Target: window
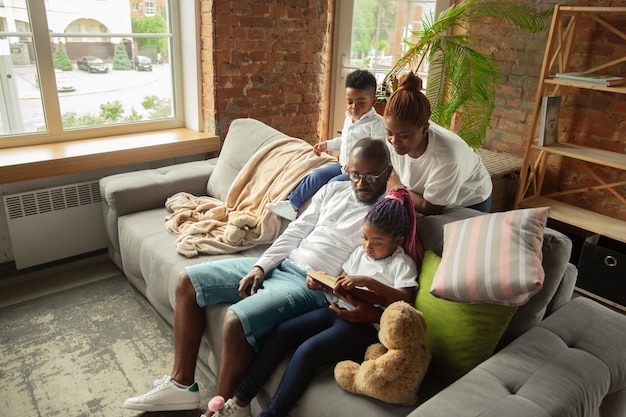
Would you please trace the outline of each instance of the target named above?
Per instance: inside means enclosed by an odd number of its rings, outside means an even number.
[[[334,67],[331,112],[331,135],[342,128],[345,115],[345,78],[348,73],[356,69],[366,69],[375,74],[380,84],[394,62],[406,50],[405,39],[410,39],[411,32],[421,29],[423,19],[435,16],[451,4],[446,0],[347,0],[338,2],[338,18],[335,26],[337,37],[334,60],[340,64]],[[428,71],[428,62],[419,69],[418,73],[426,86]]]
[[[3,24],[0,31],[0,147],[33,144],[179,127],[184,125],[182,99],[188,100],[183,92],[195,90],[182,84],[183,77],[177,73],[180,37],[197,38],[195,28],[186,28],[178,22],[179,8],[190,8],[168,0],[159,0],[159,14],[148,15],[133,11],[134,6],[128,0],[104,0],[100,1],[70,0],[59,1],[7,0],[0,10],[0,20]],[[148,58],[154,65],[133,65],[139,55],[143,64]],[[193,74],[197,79],[185,82],[197,86],[199,75]]]
[[[147,0],[144,3],[145,8],[145,12],[147,16],[150,16],[155,14],[155,1]]]

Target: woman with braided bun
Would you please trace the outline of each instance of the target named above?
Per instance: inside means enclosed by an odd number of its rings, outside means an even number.
[[[276,392],[260,416],[269,417],[286,416],[310,383],[319,367],[349,359],[362,362],[367,346],[378,342],[377,323],[358,322],[354,313],[363,302],[347,293],[346,298],[349,304],[335,296],[336,291],[344,293],[357,287],[370,289],[385,299],[385,305],[398,301],[413,302],[417,287],[417,274],[424,252],[415,232],[415,211],[411,197],[405,189],[390,190],[386,196],[371,207],[364,221],[362,243],[343,265],[343,272],[337,279],[333,293],[326,293],[330,305],[281,323],[263,339],[259,350],[250,369],[240,382],[232,398],[228,400],[221,411],[217,411],[213,416],[249,416],[248,405],[288,352],[296,349]],[[372,181],[367,175],[351,174],[350,178],[353,182]],[[324,290],[321,285],[307,276],[307,286],[312,290]]]
[[[422,85],[421,79],[410,72],[402,78],[396,91],[392,94],[385,107],[384,116],[387,142],[390,149],[392,163],[394,172],[388,184],[388,189],[399,187],[406,188],[410,193],[417,211],[423,214],[440,214],[447,207],[469,207],[488,213],[491,205],[492,185],[491,178],[480,157],[461,137],[429,120],[431,115],[431,109],[429,101],[421,91]]]

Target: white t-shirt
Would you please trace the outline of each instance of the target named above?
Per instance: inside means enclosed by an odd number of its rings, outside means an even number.
[[[356,122],[352,122],[352,115],[346,111],[346,116],[342,130],[341,136],[335,138],[330,140],[326,141],[328,151],[340,150],[339,161],[342,167],[346,165],[349,159],[350,152],[356,143],[362,139],[368,138],[385,140],[386,135],[386,131],[383,118],[373,108],[363,115]]]
[[[354,250],[361,243],[362,229],[364,218],[371,206],[358,200],[355,194],[350,181],[339,181],[324,185],[312,198],[310,206],[294,221],[287,228],[263,254],[257,261],[256,265],[267,271],[279,265],[283,260],[288,259],[304,270],[311,268],[316,270],[325,271],[332,275],[340,274],[342,265]]]
[[[491,177],[478,154],[459,136],[431,121],[428,133],[428,144],[424,154],[417,158],[413,158],[408,155],[398,155],[387,141],[393,168],[398,175],[401,183],[409,190],[420,194],[430,203],[434,205],[452,207],[465,207],[480,203],[487,199],[492,194],[492,186]]]
[[[403,288],[418,287],[417,278],[418,273],[416,263],[410,256],[406,254],[402,247],[398,247],[391,255],[383,259],[375,260],[367,256],[362,245],[359,245],[345,262],[342,267],[345,272],[350,275],[360,275],[370,277],[388,286],[395,288]],[[336,303],[341,307],[347,309],[353,308],[353,306],[330,292],[324,292],[329,303]]]

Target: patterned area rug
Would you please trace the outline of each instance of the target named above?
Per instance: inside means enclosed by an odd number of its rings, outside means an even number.
[[[173,359],[173,333],[171,327],[161,320],[142,295],[135,291],[124,277],[119,275],[0,309],[0,415],[15,417],[89,416],[158,417],[198,417],[202,411],[147,413],[124,409],[120,406],[126,398],[143,393],[152,388],[152,381],[170,372]],[[201,402],[205,404],[214,393],[214,386],[201,368],[197,368],[196,375],[201,391]]]

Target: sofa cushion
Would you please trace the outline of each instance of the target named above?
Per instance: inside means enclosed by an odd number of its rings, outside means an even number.
[[[509,417],[599,416],[624,416],[626,388],[626,317],[591,300],[580,297],[571,301],[498,353],[412,412],[408,417],[455,416]],[[613,405],[613,409],[609,411],[607,403],[616,398],[612,395],[622,395]]]
[[[453,301],[510,305],[523,305],[541,288],[544,278],[544,273],[541,263],[543,235],[549,208],[538,208],[514,210],[466,219],[449,223],[444,226],[444,245],[442,261],[435,276],[431,292],[435,296]]]
[[[255,119],[236,119],[231,123],[219,156],[214,172],[210,177],[207,184],[207,194],[220,200],[225,201],[228,192],[234,180],[243,167],[257,150],[267,144],[281,138],[286,138],[287,135]]]
[[[452,382],[492,355],[499,340],[516,310],[517,306],[507,306],[491,304],[467,304],[450,301],[434,297],[429,291],[436,271],[441,261],[440,257],[430,251],[426,251],[419,277],[420,285],[416,299],[416,308],[424,314],[427,324],[426,340],[434,355],[428,372],[435,372],[436,376],[447,382]]]

